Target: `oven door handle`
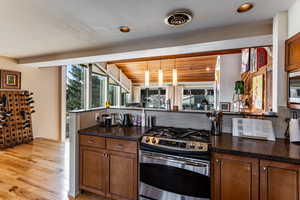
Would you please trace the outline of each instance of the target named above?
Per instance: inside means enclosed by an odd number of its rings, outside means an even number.
[[[160,156],[144,155],[145,158],[148,158],[153,159],[166,161],[178,163],[180,164],[193,166],[198,167],[207,167],[210,165],[206,163],[194,162],[186,160],[180,160],[170,159],[170,157],[166,158],[165,158],[161,156]]]

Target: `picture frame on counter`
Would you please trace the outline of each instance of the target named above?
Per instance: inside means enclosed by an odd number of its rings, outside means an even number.
[[[15,71],[6,70],[2,70],[0,71],[1,75],[1,89],[21,89],[21,72]]]
[[[220,102],[220,111],[226,112],[230,112],[231,110],[231,103],[229,102]]]

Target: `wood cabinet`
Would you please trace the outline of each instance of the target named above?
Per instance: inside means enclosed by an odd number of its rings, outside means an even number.
[[[258,159],[254,159],[236,156],[221,154],[215,154],[213,157],[213,189],[212,199],[219,200],[259,200],[259,163]]]
[[[277,162],[261,160],[260,163],[260,183],[261,187],[260,198],[262,200],[299,200],[300,182],[300,166],[292,164]]]
[[[107,139],[103,137],[94,136],[80,135],[80,189],[95,193],[114,200],[136,200],[138,195],[137,191],[138,183],[138,179],[137,174],[138,170],[137,155],[137,142],[118,139]]]
[[[285,57],[286,55],[285,62],[285,67],[286,71],[291,71],[296,69],[300,69],[300,33],[299,33],[294,36],[287,40],[286,39],[285,50]]]
[[[136,155],[126,153],[110,151],[109,154],[109,170],[110,174],[109,179],[109,184],[108,197],[111,197],[113,199],[125,199],[136,199],[137,193],[137,160]]]
[[[105,151],[87,147],[81,147],[80,150],[80,187],[81,189],[85,189],[98,194],[105,196],[106,192],[106,168],[106,162],[107,164]]]
[[[235,156],[227,154],[219,154],[215,153],[212,158],[212,200],[272,200],[300,200],[300,165],[270,161],[246,157]]]

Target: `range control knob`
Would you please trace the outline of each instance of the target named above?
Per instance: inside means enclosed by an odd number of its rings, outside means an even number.
[[[155,144],[156,143],[156,139],[154,138],[152,138],[152,143]]]
[[[150,141],[149,137],[146,137],[145,142],[147,143],[151,142]]]

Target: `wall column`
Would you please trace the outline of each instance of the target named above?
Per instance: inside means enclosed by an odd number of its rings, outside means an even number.
[[[278,106],[287,106],[287,101],[286,103],[287,95],[287,79],[285,69],[285,41],[288,37],[288,13],[289,12],[285,11],[277,14],[273,19],[273,78],[272,82],[273,82],[272,90],[273,94],[272,101],[272,109],[274,112],[278,112]]]

